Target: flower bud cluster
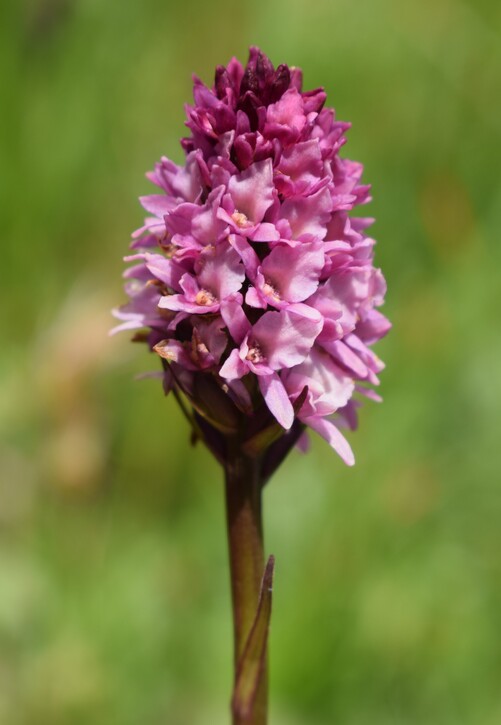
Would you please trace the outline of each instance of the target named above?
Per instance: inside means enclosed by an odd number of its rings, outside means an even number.
[[[382,364],[370,347],[390,329],[388,321],[376,308],[382,304],[386,286],[381,272],[373,266],[373,239],[364,233],[372,219],[350,217],[352,208],[370,201],[369,187],[361,183],[362,165],[339,156],[349,124],[335,120],[334,110],[323,106],[327,97],[323,89],[303,92],[301,70],[282,65],[275,69],[268,58],[255,47],[245,68],[235,58],[225,67],[218,67],[212,89],[194,79],[194,104],[186,109],[191,135],[181,141],[187,160],[180,167],[164,156],[148,177],[162,192],[140,198],[149,216],[133,237],[133,254],[125,259],[135,264],[125,272],[129,302],[114,313],[122,322],[117,329],[147,329],[141,336],[164,361],[166,390],[174,387],[185,394],[199,414],[221,430],[259,414],[288,430],[298,421],[322,435],[349,465],[353,462],[352,451],[335,423],[356,426],[357,393],[377,399],[367,384],[377,385]]]

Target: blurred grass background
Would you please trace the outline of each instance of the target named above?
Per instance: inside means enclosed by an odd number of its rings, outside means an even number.
[[[501,5],[494,0],[438,0],[407,4],[392,0],[272,0],[169,3],[158,0],[4,0],[0,6],[1,110],[0,121],[2,254],[0,331],[0,723],[7,725],[212,725],[226,722],[230,678],[231,630],[221,474],[204,449],[189,449],[186,425],[156,381],[133,381],[135,373],[156,368],[155,360],[124,337],[108,339],[109,309],[124,300],[120,278],[130,233],[143,219],[135,197],[150,190],[143,175],[163,153],[181,162],[182,104],[191,98],[191,72],[210,82],[214,66],[236,55],[245,61],[249,44],[258,44],[275,61],[303,66],[306,88],[324,84],[340,118],[354,122],[345,154],[366,164],[365,179],[373,184],[377,259],[390,285],[386,310],[395,327],[377,351],[387,364],[382,383],[383,405],[366,405],[358,432],[350,437],[358,462],[351,471],[319,440],[308,455],[291,454],[265,495],[267,548],[277,559],[271,662],[273,725],[498,725],[501,721],[501,373],[501,247],[498,240],[501,223]]]

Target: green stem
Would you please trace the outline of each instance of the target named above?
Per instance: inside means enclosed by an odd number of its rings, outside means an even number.
[[[260,462],[258,458],[245,456],[236,443],[229,451],[225,468],[226,480],[226,504],[234,630],[234,655],[235,673],[256,614],[264,565],[261,497],[262,483],[260,479]],[[237,714],[233,712],[233,725],[267,725],[267,668],[265,664],[255,699],[252,717],[244,721]]]

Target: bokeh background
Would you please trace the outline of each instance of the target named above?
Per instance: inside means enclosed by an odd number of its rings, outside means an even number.
[[[142,0],[3,0],[0,7],[1,143],[0,474],[0,723],[7,725],[212,725],[226,722],[230,680],[231,629],[221,473],[203,448],[190,449],[187,429],[172,400],[163,397],[158,380],[134,380],[138,372],[156,370],[156,359],[124,337],[108,339],[111,307],[124,301],[120,278],[130,233],[144,217],[135,197],[150,192],[144,174],[163,153],[180,162],[184,102],[190,99],[192,71],[210,83],[214,66],[258,43],[275,61],[303,66],[306,88],[324,84],[340,118],[354,123],[345,154],[366,164],[365,180],[373,184],[377,260],[389,282],[386,310],[395,328],[377,350],[388,366],[382,377],[383,405],[366,404],[358,433],[350,435],[358,465],[350,470],[318,439],[307,456],[293,452],[265,493],[267,548],[277,559],[271,653],[272,725],[498,725],[501,721],[501,247],[498,236],[501,225],[501,5],[495,0],[314,0],[255,0],[251,3]]]

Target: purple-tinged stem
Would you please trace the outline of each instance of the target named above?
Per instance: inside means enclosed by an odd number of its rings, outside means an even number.
[[[237,443],[229,448],[225,468],[227,521],[234,628],[234,656],[235,674],[256,615],[264,566],[261,495],[262,485],[260,478],[260,459],[245,456]],[[267,667],[265,661],[255,697],[252,716],[243,720],[234,710],[233,715],[233,725],[267,725]]]

